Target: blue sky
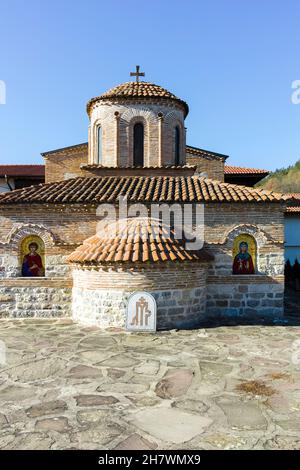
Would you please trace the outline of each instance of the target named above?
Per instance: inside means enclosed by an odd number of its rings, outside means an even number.
[[[293,164],[300,156],[300,105],[291,104],[292,82],[300,78],[299,46],[300,42],[300,2],[293,0],[280,1],[194,0],[137,1],[133,0],[72,0],[26,0],[0,0],[0,79],[6,83],[6,105],[0,105],[0,163],[42,163],[41,152],[86,141],[88,122],[85,107],[87,100],[122,82],[129,80],[129,73],[138,63],[146,74],[146,80],[162,85],[189,103],[190,113],[186,121],[188,144],[231,155],[228,163],[272,169]]]

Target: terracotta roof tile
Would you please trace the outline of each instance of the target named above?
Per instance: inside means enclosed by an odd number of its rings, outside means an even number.
[[[287,197],[287,201],[288,205],[286,208],[286,213],[296,214],[300,214],[300,193],[286,193],[285,196]]]
[[[161,98],[171,100],[178,103],[182,105],[185,110],[185,115],[187,115],[189,110],[187,103],[177,97],[172,93],[160,86],[153,83],[141,81],[137,83],[132,81],[123,83],[107,91],[101,95],[97,97],[91,99],[87,104],[87,109],[88,114],[91,106],[94,102],[107,100],[115,98],[120,98],[128,100],[136,99],[140,99],[142,100],[146,99]]]
[[[300,200],[300,193],[287,193],[285,194],[289,199],[294,200]]]
[[[120,262],[120,263],[129,262],[135,263],[140,262],[144,263],[148,262],[153,263],[170,261],[174,262],[193,261],[199,261],[208,262],[214,258],[204,249],[192,251],[186,248],[186,240],[183,239],[177,240],[174,230],[170,230],[167,226],[161,226],[157,220],[145,218],[132,218],[109,223],[103,224],[102,229],[94,236],[88,239],[80,246],[68,257],[68,261],[72,263],[90,264]]]
[[[289,213],[299,213],[300,215],[300,205],[298,206],[289,206],[286,208],[286,212]]]
[[[186,145],[186,153],[188,154],[187,159],[191,155],[192,155],[196,157],[201,157],[210,160],[221,160],[225,161],[225,160],[230,157],[227,155],[211,151],[210,151],[197,147]]]
[[[22,176],[34,177],[38,176],[43,177],[45,176],[45,167],[44,165],[40,165],[36,164],[38,165],[0,165],[0,175],[6,176],[5,175],[13,177],[15,176],[24,177]]]
[[[68,204],[73,203],[97,204],[105,202],[115,202],[119,196],[127,196],[128,202],[184,202],[188,203],[197,202],[278,202],[287,200],[287,196],[262,189],[258,189],[216,181],[197,176],[133,176],[104,176],[102,177],[79,177],[61,181],[37,185],[5,193],[0,194],[0,204],[21,203],[64,203]]]
[[[229,165],[225,165],[224,167],[224,171],[225,175],[230,175],[234,174],[241,175],[245,175],[264,174],[269,174],[269,170],[250,168],[242,167]]]

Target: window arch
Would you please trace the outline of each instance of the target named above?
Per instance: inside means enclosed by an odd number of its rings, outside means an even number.
[[[100,126],[98,126],[97,131],[97,164],[102,164],[102,127]]]
[[[45,277],[45,246],[43,240],[39,236],[35,235],[30,235],[22,240],[20,250],[20,257],[21,273],[22,277]]]
[[[246,234],[240,234],[233,240],[233,260],[232,273],[235,274],[242,275],[246,274],[247,275],[256,273],[257,257],[257,249],[256,242],[253,236]]]
[[[176,166],[180,165],[180,143],[181,145],[180,138],[180,131],[179,126],[176,126],[174,132],[174,163]]]
[[[133,132],[133,165],[136,166],[144,166],[144,125],[140,122],[139,122],[134,125]]]

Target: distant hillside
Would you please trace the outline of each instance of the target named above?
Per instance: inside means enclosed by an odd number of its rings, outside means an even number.
[[[294,165],[286,168],[279,169],[273,172],[261,181],[257,183],[255,187],[279,192],[288,193],[300,193],[300,159]]]

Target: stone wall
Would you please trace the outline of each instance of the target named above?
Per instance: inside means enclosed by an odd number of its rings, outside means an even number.
[[[70,316],[71,310],[71,282],[64,279],[43,279],[22,279],[0,280],[0,318],[43,317],[41,318],[52,317],[63,317]]]
[[[116,327],[124,328],[126,319],[126,309],[128,298],[135,290],[132,285],[133,290],[129,291],[112,290],[110,291],[102,289],[88,290],[77,288],[73,288],[72,297],[72,315],[74,320],[86,325],[94,325],[104,328]],[[188,328],[197,327],[205,316],[205,288],[200,287],[196,289],[153,290],[146,289],[155,297],[157,304],[157,329]]]
[[[284,312],[283,306],[284,294],[284,276],[279,276],[273,277],[250,275],[252,276],[239,276],[234,275],[230,276],[209,276],[206,290],[207,294],[206,313],[208,317],[243,317],[251,319],[259,318],[274,318],[282,316]]]
[[[115,267],[92,269],[74,267],[73,275],[74,279],[72,309],[73,319],[84,324],[101,326],[105,328],[112,327],[124,327],[126,319],[126,307],[128,298],[134,291],[145,290],[153,295],[157,303],[157,329],[163,329],[196,327],[204,317],[206,298],[205,288],[206,268],[196,263],[185,263],[176,267],[171,265],[167,266],[160,265],[144,267],[140,266],[131,267],[127,272],[121,266]]]

